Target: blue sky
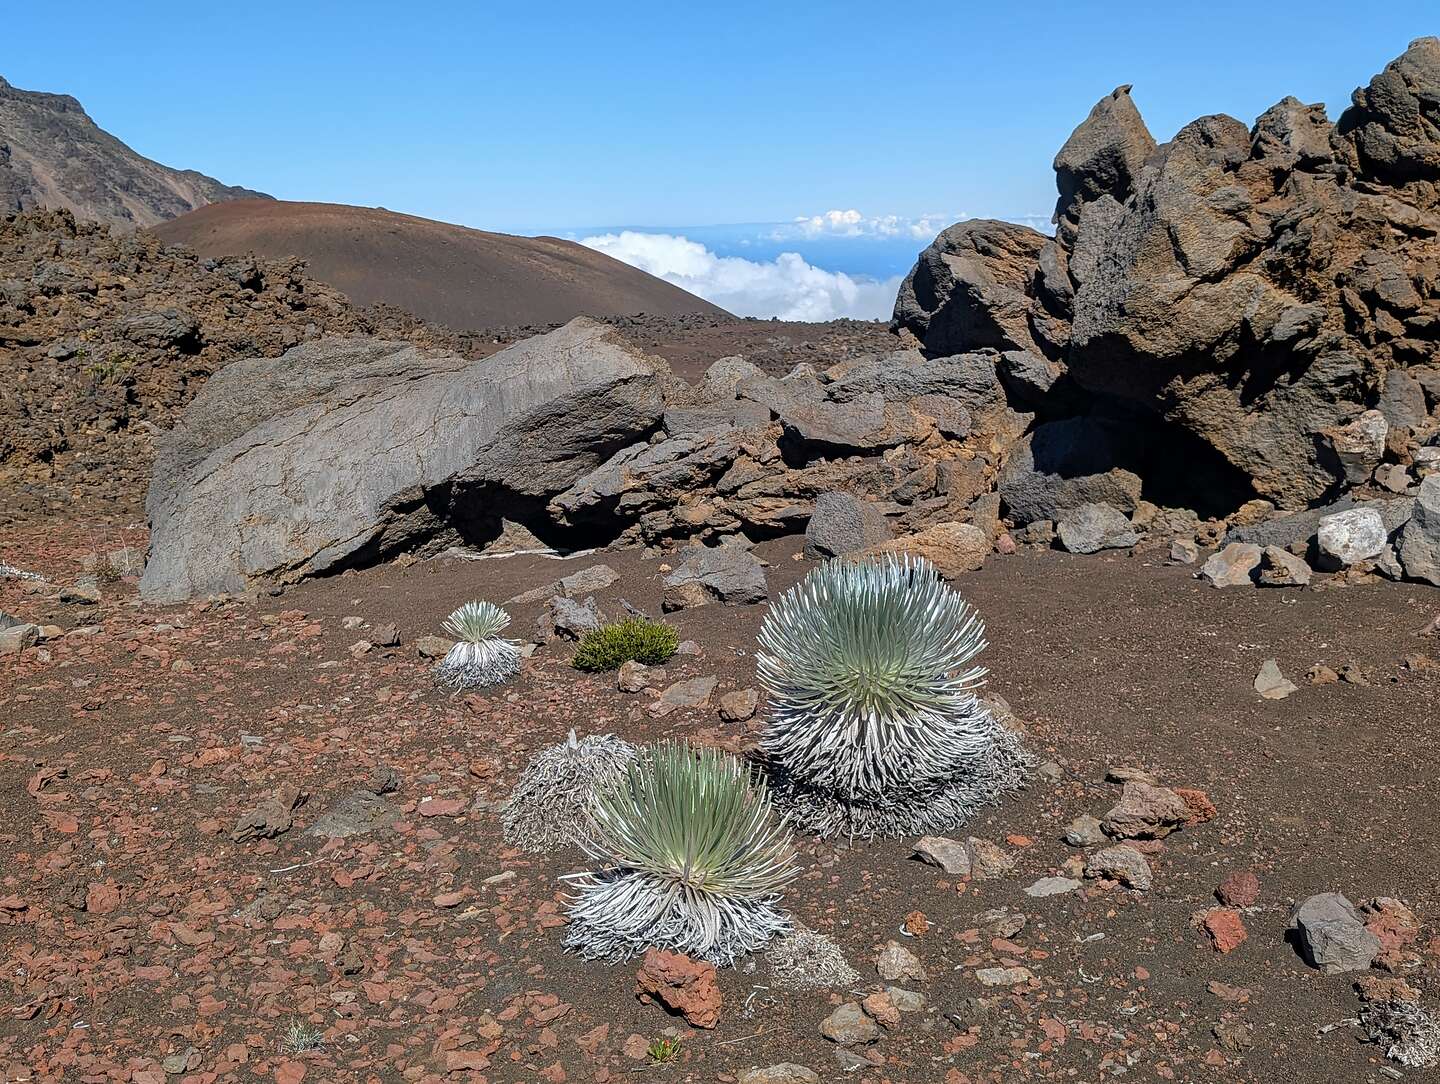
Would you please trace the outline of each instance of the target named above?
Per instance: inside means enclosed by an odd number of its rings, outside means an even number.
[[[864,222],[1048,215],[1055,201],[1051,157],[1096,99],[1127,81],[1154,134],[1162,141],[1198,114],[1228,112],[1247,122],[1287,93],[1341,110],[1351,92],[1420,34],[1440,32],[1435,1],[1389,0],[1357,9],[1353,2],[1161,4],[1147,3],[647,3],[255,3],[243,5],[70,3],[15,6],[0,38],[0,73],[19,87],[71,93],[100,124],[149,157],[289,198],[375,205],[484,228],[592,237],[635,226],[695,238],[701,226],[786,223],[835,211],[858,210]],[[824,229],[785,244],[764,228],[709,231],[712,252],[768,262],[787,249],[826,269],[875,278],[899,273],[922,245],[909,235],[829,237]]]

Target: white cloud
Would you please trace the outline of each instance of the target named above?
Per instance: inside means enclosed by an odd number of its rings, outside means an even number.
[[[583,238],[580,243],[665,280],[738,315],[821,322],[842,317],[881,319],[890,317],[901,276],[881,281],[822,269],[809,264],[799,253],[783,252],[771,261],[756,261],[734,256],[720,257],[705,246],[683,236],[626,231]]]
[[[946,226],[965,217],[959,213],[934,213],[915,218],[895,215],[867,216],[854,208],[846,210],[834,209],[812,216],[799,216],[790,223],[777,226],[772,234],[773,239],[833,237],[910,238],[928,240]]]
[[[895,215],[866,216],[854,208],[846,210],[833,209],[817,215],[796,217],[793,222],[779,225],[772,231],[771,238],[775,240],[794,238],[875,238],[879,239],[910,238],[928,243],[946,227],[972,217],[962,212],[933,212],[914,217]],[[1027,213],[994,217],[1026,225],[1048,234],[1052,231],[1049,214]]]

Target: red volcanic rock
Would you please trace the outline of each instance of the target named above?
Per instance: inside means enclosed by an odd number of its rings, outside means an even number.
[[[643,1001],[656,1000],[670,1011],[680,1013],[693,1027],[713,1029],[719,1022],[722,1000],[717,982],[715,965],[695,960],[681,953],[650,948],[646,953],[636,977],[636,991]]]
[[[1247,939],[1248,935],[1238,912],[1229,908],[1214,908],[1206,913],[1202,919],[1201,926],[1214,949],[1221,954],[1227,954],[1236,948]]]

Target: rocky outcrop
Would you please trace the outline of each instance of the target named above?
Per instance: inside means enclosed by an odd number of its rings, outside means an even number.
[[[278,359],[256,359],[232,364],[210,381],[160,448],[147,504],[152,546],[141,583],[142,595],[156,603],[242,589],[255,580],[291,580],[334,571],[398,552],[475,538],[498,529],[500,514],[517,521],[586,475],[615,451],[658,427],[668,366],[624,346],[612,328],[581,318],[548,335],[529,339],[479,362],[369,339],[327,340],[297,348]]]
[[[128,229],[153,225],[215,201],[271,197],[246,189],[230,186],[192,170],[175,170],[145,158],[96,125],[76,99],[67,95],[19,90],[0,77],[0,214],[39,208],[71,210],[78,217]]]
[[[1405,470],[1437,436],[1435,369],[1440,339],[1440,38],[1421,38],[1366,86],[1334,125],[1321,107],[1286,97],[1248,126],[1228,116],[1196,119],[1164,145],[1156,146],[1123,86],[1099,102],[1054,160],[1059,191],[1054,239],[1017,225],[969,222],[950,227],[923,253],[897,297],[894,326],[915,336],[928,354],[953,353],[984,347],[1026,350],[1052,367],[1027,386],[1027,408],[1049,421],[1066,416],[1139,412],[1188,447],[1208,486],[1238,482],[1282,509],[1303,509],[1370,483],[1384,467],[1386,488],[1405,487]],[[1026,492],[1015,507],[1022,518],[1039,515]]]

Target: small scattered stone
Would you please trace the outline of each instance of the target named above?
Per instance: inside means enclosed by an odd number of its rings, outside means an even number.
[[[971,872],[971,854],[967,844],[945,837],[927,836],[917,840],[912,849],[912,855],[931,865],[938,867],[947,874],[958,877],[969,876]]]
[[[648,710],[653,717],[660,718],[679,710],[707,706],[718,681],[715,674],[678,681],[666,688]]]
[[[398,628],[394,623],[385,623],[375,628],[370,637],[371,642],[377,646],[384,647],[398,646],[401,640]]]
[[[1306,677],[1309,684],[1314,685],[1327,685],[1339,682],[1339,675],[1330,667],[1320,664],[1316,664],[1307,671]]]
[[[1126,886],[1143,892],[1153,887],[1153,874],[1149,863],[1141,852],[1129,844],[1120,844],[1102,850],[1090,855],[1084,868],[1084,876],[1094,878],[1101,877],[1117,881]]]
[[[887,992],[876,992],[865,997],[861,1003],[863,1011],[886,1030],[891,1030],[899,1026],[901,1022],[900,1010],[891,999]]]
[[[886,983],[906,980],[921,982],[927,981],[927,975],[919,959],[911,952],[896,941],[890,940],[884,947],[878,956],[876,962],[877,973]]]
[[[1212,908],[1206,912],[1201,921],[1201,926],[1211,945],[1218,953],[1228,954],[1246,940],[1248,935],[1239,912],[1230,907]]]
[[[1066,828],[1063,835],[1063,841],[1072,846],[1083,847],[1097,845],[1106,841],[1106,835],[1099,819],[1089,814],[1082,814],[1073,820]]]
[[[1000,907],[984,911],[975,917],[976,924],[995,937],[1006,939],[1012,938],[1025,928],[1028,919],[1024,913],[1015,911],[1005,907]]]
[[[655,686],[666,680],[667,675],[663,669],[653,669],[635,660],[628,660],[620,666],[617,676],[617,687],[620,691],[633,694]]]
[[[1039,776],[1051,782],[1057,782],[1065,777],[1065,770],[1060,764],[1054,761],[1047,761],[1040,764],[1036,770]]]
[[[1233,542],[1208,558],[1201,568],[1200,575],[1215,588],[1223,588],[1252,585],[1254,572],[1261,560],[1262,552],[1259,546],[1249,543]]]
[[[303,802],[305,795],[300,789],[291,784],[283,784],[268,797],[249,810],[240,814],[230,836],[234,842],[248,842],[252,840],[277,836],[289,830],[293,823],[293,811]]]
[[[722,1007],[722,996],[717,982],[715,966],[707,961],[695,960],[682,953],[652,948],[646,952],[636,977],[636,993],[644,1001],[654,999],[671,1011],[680,1013],[691,1026],[707,1029],[717,1027]]]
[[[39,627],[30,623],[12,625],[0,631],[0,655],[12,655],[19,654],[27,648],[34,646],[39,640]]]
[[[894,1006],[903,1014],[912,1014],[924,1011],[927,1001],[923,994],[892,985],[886,987],[885,992]]]
[[[1276,587],[1309,586],[1312,576],[1312,569],[1304,559],[1280,547],[1271,545],[1264,548],[1259,581],[1264,586]]]
[[[1254,681],[1254,690],[1267,700],[1277,700],[1284,699],[1298,691],[1298,687],[1282,675],[1276,659],[1267,659],[1262,665]]]
[[[818,1074],[806,1067],[793,1063],[782,1063],[770,1067],[745,1070],[738,1075],[737,1084],[820,1084],[821,1079]]]
[[[728,692],[720,697],[719,714],[722,720],[733,723],[746,721],[754,717],[758,704],[758,693],[753,687]]]
[[[1013,871],[1015,864],[1014,858],[998,845],[992,842],[971,836],[966,842],[970,857],[971,875],[974,880],[981,881],[999,878]]]
[[[1194,541],[1186,539],[1174,539],[1171,544],[1168,557],[1173,564],[1193,565],[1198,561],[1199,549]]]
[[[1049,876],[1040,879],[1025,889],[1026,894],[1034,898],[1044,898],[1067,893],[1078,889],[1081,885],[1080,881],[1072,878],[1059,876]]]
[[[1217,886],[1214,893],[1218,901],[1230,907],[1240,908],[1253,906],[1258,900],[1260,892],[1260,883],[1256,874],[1250,870],[1236,870],[1228,874]]]
[[[881,1027],[863,1010],[860,1003],[851,1001],[842,1004],[820,1023],[819,1032],[827,1039],[841,1046],[863,1045],[873,1043],[882,1037]]]
[[[1190,819],[1190,808],[1181,796],[1171,789],[1136,780],[1124,784],[1120,801],[1106,814],[1102,822],[1105,833],[1113,838],[1126,839],[1159,839],[1169,834]]]
[[[454,646],[454,642],[443,637],[431,635],[426,635],[416,640],[416,651],[419,658],[432,659],[444,658]]]
[[[1022,966],[1011,967],[992,967],[977,969],[975,973],[976,979],[983,985],[991,987],[1017,985],[1031,981],[1035,977],[1029,969]]]

